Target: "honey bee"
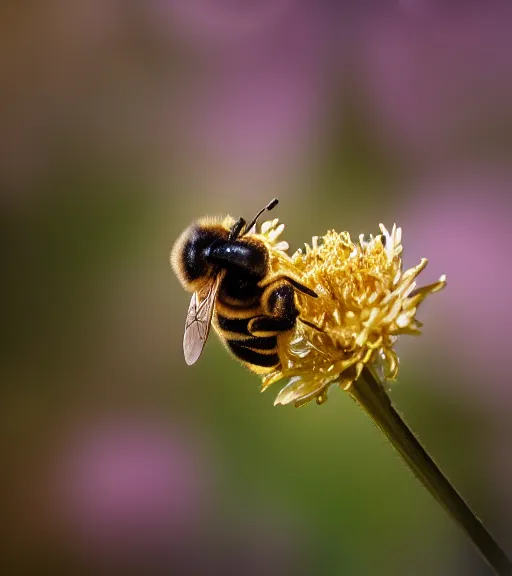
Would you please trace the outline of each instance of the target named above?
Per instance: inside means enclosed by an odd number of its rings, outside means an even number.
[[[171,254],[171,265],[185,289],[193,293],[186,318],[183,345],[185,361],[190,365],[194,364],[201,355],[212,324],[220,339],[235,356],[252,371],[262,375],[279,367],[278,340],[280,335],[294,328],[299,315],[295,300],[297,290],[316,299],[315,292],[288,275],[269,275],[269,248],[253,234],[258,218],[266,211],[272,210],[279,202],[275,198],[261,210],[249,224],[241,217],[230,226],[212,221],[198,221],[185,230],[175,244]]]

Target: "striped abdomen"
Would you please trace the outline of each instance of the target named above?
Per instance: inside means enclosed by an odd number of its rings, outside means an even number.
[[[249,322],[255,318],[260,318],[265,315],[261,302],[264,290],[259,287],[256,282],[240,275],[232,276],[228,273],[223,281],[216,304],[216,316],[214,324],[215,328],[233,354],[255,372],[260,373],[268,372],[278,366],[280,362],[277,350],[277,336],[275,332],[271,335],[259,336],[252,335],[248,329]]]
[[[280,361],[277,352],[277,336],[272,336],[258,337],[250,335],[247,329],[247,325],[253,316],[242,319],[234,319],[221,315],[217,310],[216,327],[219,333],[226,343],[229,348],[241,361],[257,368],[255,371],[259,372],[266,371],[261,369],[270,369],[278,366]]]

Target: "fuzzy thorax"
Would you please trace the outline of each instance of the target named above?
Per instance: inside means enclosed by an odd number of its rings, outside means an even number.
[[[277,243],[277,237],[284,227],[274,220],[263,224],[260,232],[255,234],[265,242],[269,249],[271,271],[275,274],[284,273],[293,275],[319,295],[317,299],[297,293],[297,303],[300,314],[295,329],[279,337],[280,368],[263,378],[263,390],[274,382],[286,378],[290,380],[277,396],[275,404],[290,404],[300,406],[315,398],[318,404],[326,401],[328,388],[335,383],[346,390],[359,377],[364,367],[378,365],[385,379],[394,380],[398,371],[398,359],[393,347],[400,334],[420,334],[421,323],[416,319],[417,308],[427,295],[438,291],[446,285],[446,279],[443,275],[436,283],[420,288],[416,288],[416,278],[427,264],[426,258],[413,268],[402,273],[401,251],[401,229],[394,226],[390,234],[382,224],[381,234],[366,240],[361,236],[355,244],[347,232],[330,231],[322,238],[314,237],[311,246],[306,245],[305,251],[299,250],[291,257],[285,253],[285,243]]]

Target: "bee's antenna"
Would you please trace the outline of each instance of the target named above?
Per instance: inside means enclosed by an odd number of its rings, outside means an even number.
[[[261,209],[251,222],[250,224],[245,226],[244,230],[244,234],[250,231],[256,223],[258,219],[265,211],[269,211],[273,209],[278,203],[279,202],[277,198],[273,198],[263,209]]]
[[[235,223],[231,229],[229,236],[229,240],[232,241],[236,240],[240,235],[243,229],[246,229],[246,222],[243,218],[239,218]]]

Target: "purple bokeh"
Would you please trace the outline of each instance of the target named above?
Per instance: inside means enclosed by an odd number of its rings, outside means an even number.
[[[331,51],[337,34],[324,3],[318,5],[304,1],[282,1],[257,10],[267,16],[251,21],[253,28],[258,21],[258,33],[243,34],[240,27],[234,35],[229,24],[244,19],[243,10],[218,7],[200,14],[197,1],[184,10],[181,3],[172,6],[177,17],[175,23],[181,42],[189,47],[191,53],[200,53],[201,67],[195,70],[193,56],[189,54],[193,79],[183,90],[179,112],[181,136],[193,155],[197,155],[208,163],[233,171],[244,169],[254,174],[263,171],[282,171],[294,165],[312,149],[325,117],[328,94],[329,74],[339,57]],[[216,30],[215,41],[209,35],[199,34],[191,23],[192,14],[197,12],[197,26],[210,26]],[[216,25],[221,20],[224,25],[218,29]]]
[[[61,524],[70,539],[70,544],[97,558],[136,558],[154,554],[171,556],[183,546],[189,545],[197,535],[206,506],[205,494],[208,484],[206,467],[185,429],[139,419],[90,422],[71,434],[58,466],[54,495]]]
[[[423,184],[412,190],[411,199],[404,211],[401,222],[404,229],[404,263],[408,268],[424,256],[429,258],[429,266],[423,277],[424,284],[434,280],[442,273],[447,273],[448,286],[436,299],[435,306],[426,302],[419,317],[428,315],[423,340],[439,367],[443,369],[443,361],[456,369],[459,379],[450,379],[449,384],[457,388],[459,393],[469,392],[491,403],[509,401],[512,396],[509,373],[508,358],[509,349],[508,338],[512,314],[510,303],[510,288],[512,281],[509,252],[512,239],[510,224],[512,174],[502,170],[471,169],[451,177]],[[404,342],[400,346],[407,346],[410,352],[419,350],[418,342]],[[442,379],[443,386],[448,384]]]
[[[214,491],[212,473],[205,461],[203,445],[201,451],[186,429],[152,420],[112,417],[108,420],[89,420],[70,431],[64,447],[57,455],[57,467],[53,474],[51,500],[58,529],[71,554],[91,570],[104,570],[120,573],[133,569],[154,573],[219,574],[229,573],[254,574],[264,571],[268,574],[303,573],[296,545],[303,532],[292,524],[280,506],[270,508],[254,507],[249,498],[228,522],[227,517],[210,508],[210,502],[220,498]]]
[[[426,0],[421,2],[401,2],[402,9],[386,8],[363,11],[356,39],[360,62],[359,70],[373,120],[385,136],[403,154],[412,155],[423,161],[439,160],[467,149],[468,140],[477,139],[479,135],[499,130],[504,120],[511,120],[509,103],[512,97],[512,36],[510,32],[512,24],[512,3],[496,0],[485,2],[435,2]]]
[[[253,43],[273,32],[276,28],[282,26],[291,13],[298,4],[304,4],[303,0],[263,0],[259,2],[248,0],[237,2],[194,0],[154,0],[153,8],[162,20],[170,23],[170,27],[175,35],[188,44],[198,45],[210,49],[216,47],[224,48],[230,45],[240,46],[249,43]]]

